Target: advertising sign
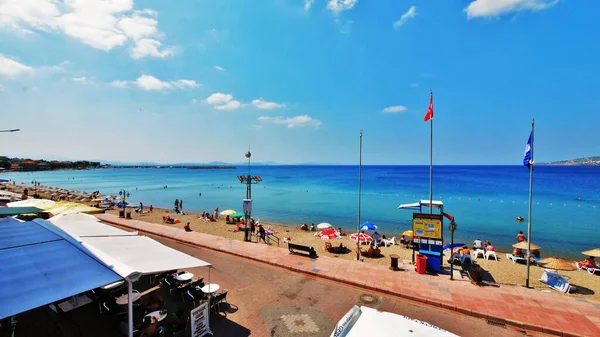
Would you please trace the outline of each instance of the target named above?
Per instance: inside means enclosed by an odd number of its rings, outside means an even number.
[[[436,239],[440,240],[443,238],[442,215],[438,214],[413,213],[413,235],[416,237],[431,239],[433,245]],[[425,243],[423,239],[420,243]]]
[[[191,316],[191,332],[193,337],[201,337],[207,334],[212,334],[209,328],[209,312],[208,301],[204,301],[197,307],[192,310],[190,314]]]

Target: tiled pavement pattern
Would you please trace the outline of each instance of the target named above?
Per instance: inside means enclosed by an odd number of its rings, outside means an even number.
[[[136,220],[125,220],[111,214],[99,214],[98,218],[106,222],[146,232],[196,246],[208,248],[300,272],[341,282],[453,310],[476,317],[486,318],[521,329],[565,336],[600,336],[600,302],[553,293],[548,293],[516,286],[482,287],[476,286],[467,281],[450,281],[447,276],[419,275],[412,271],[391,272],[387,267],[336,259],[325,256],[312,260],[305,256],[291,255],[286,249],[218,237],[198,232],[186,232],[180,229]]]

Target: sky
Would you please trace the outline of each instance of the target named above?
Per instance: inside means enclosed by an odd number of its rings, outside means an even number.
[[[392,0],[283,0],[239,1],[177,0],[0,0],[0,129],[21,128],[17,133],[0,133],[0,155],[54,159],[88,159],[125,162],[242,162],[250,145],[254,162],[356,164],[359,156],[359,133],[363,130],[363,165],[424,165],[429,163],[430,123],[424,121],[432,89],[434,102],[433,149],[434,164],[461,165],[521,164],[533,117],[535,121],[534,161],[541,162],[600,155],[600,100],[600,37],[597,20],[600,0],[464,0],[458,1]]]

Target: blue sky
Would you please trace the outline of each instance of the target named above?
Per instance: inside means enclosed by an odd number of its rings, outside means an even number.
[[[536,121],[536,162],[600,155],[599,111],[600,41],[597,32],[598,1],[512,0],[415,1],[318,0],[204,1],[112,0],[0,0],[0,128],[22,128],[20,133],[0,134],[0,153],[12,156],[127,161],[178,162],[243,161],[246,148],[251,144],[254,160],[287,163],[316,162],[350,164],[357,163],[360,128],[364,130],[363,163],[368,164],[428,164],[429,124],[422,121],[429,102],[429,88],[434,90],[434,161],[439,164],[520,164],[533,117]]]

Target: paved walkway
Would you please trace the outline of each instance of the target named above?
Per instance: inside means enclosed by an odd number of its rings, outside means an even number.
[[[291,255],[286,249],[214,236],[197,232],[186,232],[181,229],[135,220],[125,220],[111,214],[101,214],[96,216],[103,221],[173,239],[185,243],[216,250],[300,272],[341,282],[457,311],[468,315],[492,320],[524,330],[535,331],[562,336],[600,336],[600,302],[553,293],[547,293],[516,286],[482,287],[476,286],[466,281],[451,281],[448,277],[440,276],[419,275],[411,271],[392,272],[387,267],[332,258],[325,256],[312,260],[305,256]]]

